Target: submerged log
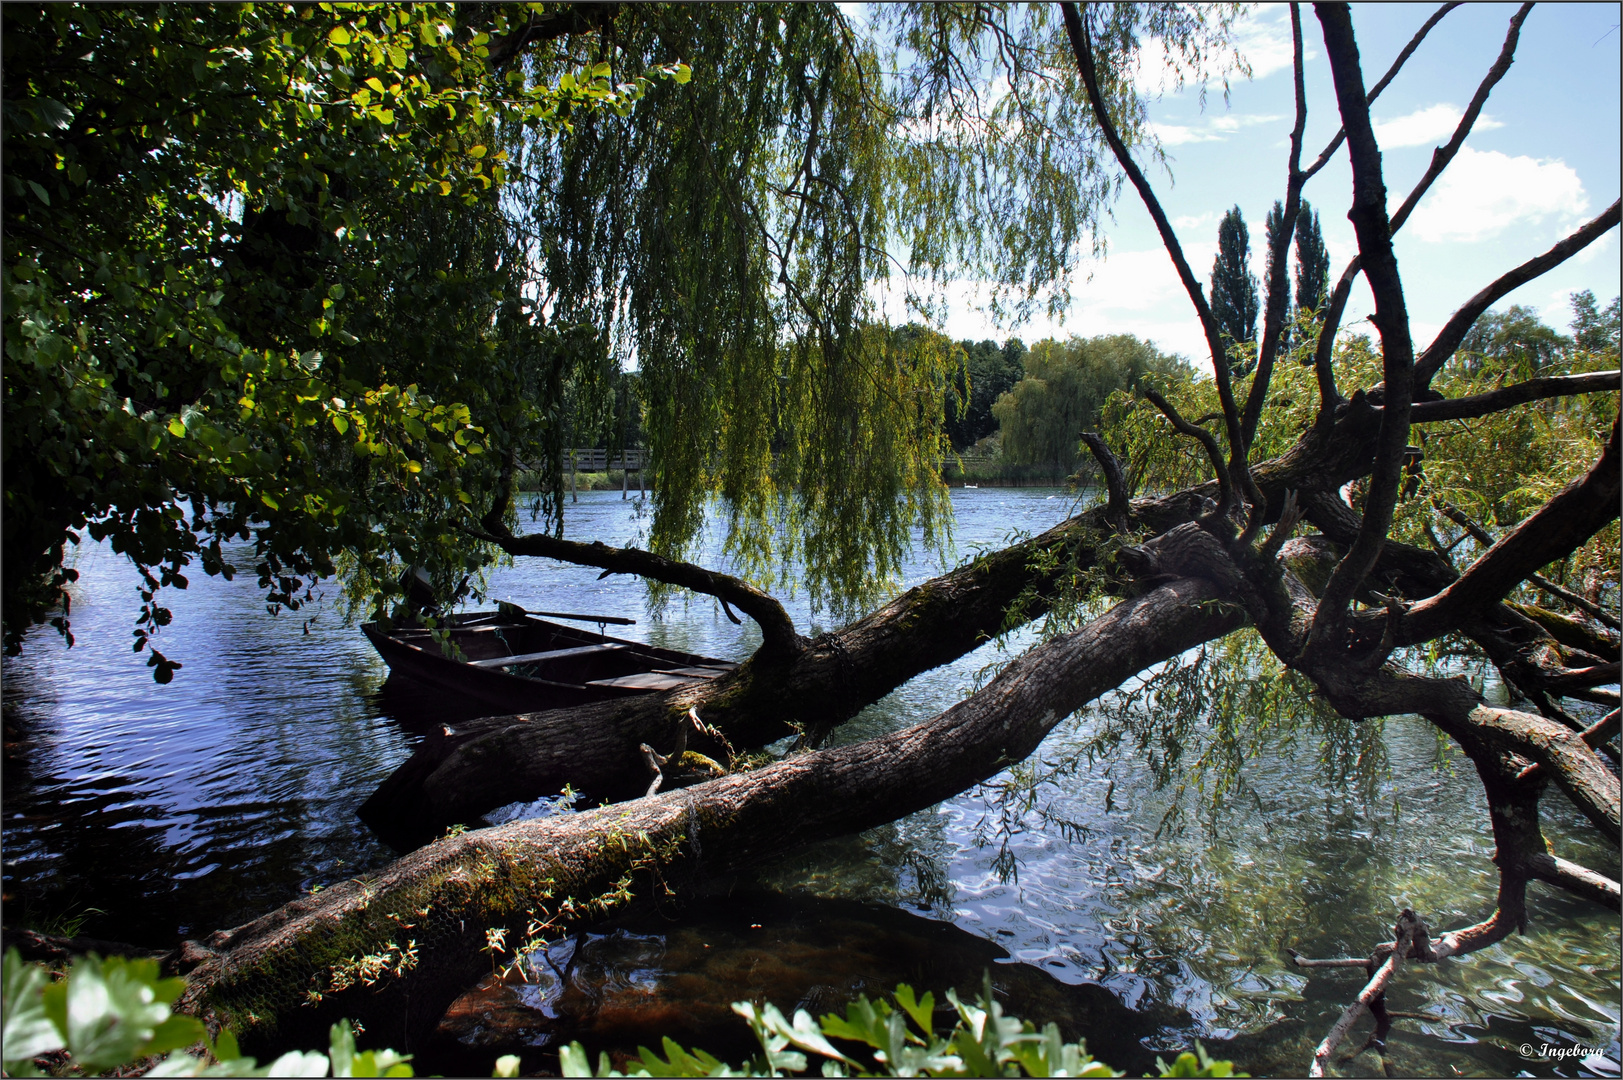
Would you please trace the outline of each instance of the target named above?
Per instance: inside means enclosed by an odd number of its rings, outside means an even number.
[[[1029,755],[1061,719],[1143,669],[1238,627],[1245,618],[1209,582],[1184,578],[1120,604],[1100,618],[1017,659],[981,691],[929,721],[862,743],[794,756],[775,765],[592,811],[451,835],[400,859],[374,878],[343,883],[187,950],[199,959],[181,1007],[233,1028],[250,1048],[314,1044],[335,1019],[346,1016],[364,1023],[369,1039],[405,1050],[423,1044],[452,1000],[482,972],[511,961],[516,950],[703,875],[727,872],[819,840],[870,828],[949,798]]]

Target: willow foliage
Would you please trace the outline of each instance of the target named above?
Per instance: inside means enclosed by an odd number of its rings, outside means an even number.
[[[621,364],[637,368],[655,492],[648,542],[655,551],[681,556],[696,538],[712,497],[726,508],[726,550],[742,572],[763,583],[785,585],[795,564],[814,602],[849,610],[894,582],[914,528],[937,550],[946,543],[948,501],[939,474],[961,353],[939,334],[887,331],[877,296],[897,287],[912,310],[939,315],[946,284],[965,276],[994,285],[993,308],[1014,314],[1042,301],[1061,307],[1078,252],[1090,248],[1117,181],[1091,122],[1057,15],[1001,5],[921,5],[875,9],[872,27],[853,21],[834,5],[755,4],[630,7],[603,33],[568,42],[563,55],[533,61],[543,82],[548,66],[607,62],[633,72],[680,57],[695,73],[688,85],[654,87],[644,105],[626,117],[592,114],[561,137],[529,127],[510,131],[509,213],[534,250],[534,295],[553,319],[603,327]],[[1144,119],[1128,73],[1142,32],[1162,38],[1186,68],[1210,65],[1227,15],[1135,6],[1114,16],[1105,65],[1122,127],[1137,139]]]

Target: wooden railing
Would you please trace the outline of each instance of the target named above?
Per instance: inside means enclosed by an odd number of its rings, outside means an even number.
[[[564,467],[572,471],[601,472],[612,470],[639,472],[644,466],[646,451],[639,449],[629,449],[614,452],[612,456],[608,450],[601,448],[578,448],[564,450]]]
[[[627,449],[610,454],[608,450],[601,448],[572,448],[563,450],[563,466],[570,474],[571,500],[578,501],[577,473],[582,472],[604,472],[615,470],[622,471],[622,498],[626,498],[629,491],[629,480],[632,473],[637,474],[640,496],[644,491],[643,471],[646,464],[646,451],[641,449]]]

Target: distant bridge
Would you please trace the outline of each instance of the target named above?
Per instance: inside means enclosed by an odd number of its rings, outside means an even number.
[[[640,471],[644,466],[647,451],[640,449],[629,449],[613,452],[600,448],[577,448],[563,450],[565,465],[571,471],[601,472],[613,470]]]
[[[647,452],[642,449],[624,449],[613,453],[603,448],[570,448],[563,451],[563,464],[570,474],[571,499],[578,502],[577,472],[605,472],[617,470],[622,472],[622,499],[626,498],[629,490],[629,476],[636,472],[639,482],[639,495],[644,492],[643,470],[647,463]]]

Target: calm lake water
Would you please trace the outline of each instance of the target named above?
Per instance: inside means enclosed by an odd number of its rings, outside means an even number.
[[[470,1067],[516,1045],[542,1049],[563,1039],[632,1046],[663,1030],[718,1035],[730,995],[776,995],[781,1006],[829,1007],[852,989],[878,990],[902,978],[972,986],[989,966],[1013,1011],[1055,1010],[1111,1060],[1133,1068],[1197,1037],[1256,1075],[1298,1073],[1361,981],[1355,972],[1307,978],[1287,965],[1287,946],[1315,956],[1360,954],[1385,937],[1398,909],[1413,906],[1438,931],[1490,913],[1495,881],[1485,806],[1473,770],[1418,721],[1390,720],[1381,739],[1391,767],[1369,798],[1327,779],[1316,736],[1256,755],[1243,768],[1255,793],[1208,822],[1195,812],[1181,830],[1162,828],[1171,801],[1132,750],[1049,781],[1006,839],[987,792],[974,791],[864,836],[832,840],[726,884],[687,912],[568,940],[528,984],[483,987],[460,1002],[447,1029],[449,1072],[462,1045]],[[4,920],[48,929],[81,918],[83,934],[158,946],[246,921],[308,889],[379,867],[393,856],[355,816],[355,808],[409,753],[432,714],[420,701],[383,692],[385,666],[330,604],[269,618],[240,549],[236,583],[195,575],[191,589],[168,597],[177,616],[158,644],[185,667],[163,688],[131,649],[136,581],[120,557],[87,542],[78,554],[71,651],[44,627],[4,667]],[[1427,1017],[1400,1021],[1388,1047],[1393,1068],[1407,1075],[1618,1075],[1619,919],[1537,884],[1529,934],[1441,968],[1405,969],[1391,1007]],[[492,594],[533,609],[621,613],[640,620],[618,634],[708,655],[743,660],[758,640],[753,625],[734,626],[705,597],[651,618],[640,582],[538,559],[495,572]],[[955,490],[958,552],[1047,528],[1071,512],[1071,496],[1047,489]],[[960,699],[1001,654],[995,644],[904,686],[839,732],[843,742],[920,721]],[[1557,792],[1545,798],[1544,826],[1557,852],[1617,877],[1620,858]],[[568,507],[567,535],[619,544],[638,539],[636,501],[594,491]],[[1037,757],[1057,765],[1104,720],[1090,711],[1058,728]],[[1597,1051],[1561,1060],[1523,1057],[1521,1044]],[[802,597],[788,605],[803,633],[821,631]],[[1340,1067],[1343,1074],[1378,1075],[1376,1058],[1368,1054]],[[922,558],[909,565],[907,585],[941,570]]]

